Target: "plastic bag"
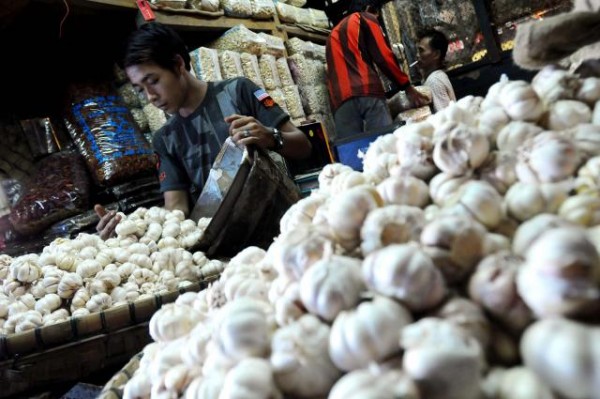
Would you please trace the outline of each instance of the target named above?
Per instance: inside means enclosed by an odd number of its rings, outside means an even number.
[[[148,121],[149,128],[152,133],[158,130],[166,123],[167,119],[164,112],[152,104],[148,103],[143,107],[143,111]]]
[[[142,108],[131,108],[130,111],[135,122],[138,128],[141,132],[147,132],[149,129],[149,124],[148,119]]]
[[[122,84],[118,89],[119,94],[124,102],[128,107],[133,108],[140,107],[141,105],[139,100],[139,96],[137,92],[131,83]]]
[[[284,2],[290,5],[291,6],[298,7],[302,7],[307,4],[305,3],[308,1],[304,0],[287,0]]]
[[[297,8],[295,15],[296,20],[295,21],[296,24],[306,25],[310,25],[311,23],[311,14],[309,9]]]
[[[266,44],[266,49],[265,53],[270,54],[276,57],[283,57],[285,54],[285,45],[283,39],[279,37],[271,35],[262,32],[258,35],[265,40]]]
[[[228,30],[220,37],[210,44],[209,47],[220,50],[230,50],[240,52],[247,52],[259,56],[264,53],[265,53],[267,45],[265,39],[250,30],[243,25],[237,25]]]
[[[82,232],[94,232],[97,225],[100,220],[96,212],[92,209],[69,218],[60,221],[54,224],[44,232],[44,238],[63,237],[67,237],[72,238]],[[110,211],[115,211],[119,210],[117,202],[110,204],[104,205],[104,208]]]
[[[109,191],[116,199],[121,199],[139,194],[153,190],[160,189],[160,184],[158,178],[155,176],[150,176],[116,186],[110,188]]]
[[[10,213],[11,206],[10,205],[10,201],[1,184],[0,187],[0,217],[4,216]]]
[[[220,1],[218,0],[192,0],[191,4],[192,8],[196,9],[197,10],[213,12],[219,11],[220,7]]]
[[[191,64],[196,76],[201,80],[209,82],[223,80],[220,68],[218,52],[214,49],[203,47],[201,47],[190,52]]]
[[[323,10],[320,10],[309,8],[309,20],[310,18],[309,25],[311,26],[325,29],[329,28],[329,21],[326,14]]]
[[[233,17],[244,18],[249,18],[252,14],[252,6],[250,0],[221,0],[221,4],[225,13],[225,15]]]
[[[316,85],[314,86],[299,86],[299,92],[300,92],[304,110],[306,114],[315,114],[326,113],[328,110],[327,102],[329,98],[323,98],[323,94],[327,95],[327,91],[323,92],[322,87],[323,89],[324,85]]]
[[[301,39],[296,37],[295,37],[288,39],[285,43],[285,45],[288,51],[288,55],[290,56],[298,54],[303,55],[304,55],[306,45],[304,40]]]
[[[295,83],[294,81],[288,65],[287,59],[283,57],[276,59],[276,64],[278,73],[282,86],[294,85]]]
[[[154,5],[161,7],[163,7],[175,9],[185,9],[187,6],[187,0],[151,0],[150,2]]]
[[[25,137],[29,146],[31,153],[34,158],[39,158],[59,151],[61,146],[59,137],[63,136],[62,134],[54,122],[50,118],[47,117],[43,118],[38,118],[22,120],[20,122]]]
[[[0,136],[2,140],[2,145],[0,145],[0,172],[2,172],[7,176],[19,180],[25,180],[34,171],[33,156],[24,136],[21,126],[17,123],[3,121],[0,125]]]
[[[252,14],[252,19],[265,19],[263,20],[273,19],[275,12],[275,8],[274,4],[272,0],[251,0]]]
[[[253,82],[260,87],[264,88],[264,83],[261,78],[257,55],[246,53],[242,53],[240,56],[243,72],[245,77],[249,79]]]
[[[65,115],[65,124],[79,151],[83,157],[94,180],[99,185],[109,186],[154,169],[156,160],[153,151],[137,127],[131,114],[120,98],[105,85],[83,86],[74,85],[71,89],[71,99]]]
[[[302,53],[305,57],[320,61],[324,63],[326,62],[326,50],[325,46],[317,44],[313,42],[309,41],[305,41],[303,44]]]
[[[275,57],[269,54],[265,54],[259,58],[259,67],[262,80],[266,88],[270,90],[277,88],[282,86],[279,76]]]
[[[285,96],[283,92],[280,88],[276,88],[276,89],[266,91],[268,92],[268,93],[276,104],[280,106],[285,112],[289,114],[286,103]]]
[[[57,221],[86,210],[89,205],[89,182],[81,156],[72,152],[61,152],[49,156],[40,161],[36,166],[37,168],[20,200],[14,206],[9,217],[10,222],[17,232],[26,235],[32,235],[40,232]]]
[[[219,61],[221,68],[221,74],[224,79],[229,79],[237,77],[244,76],[244,72],[242,68],[241,59],[239,53],[232,51],[226,50],[219,53]]]
[[[4,192],[8,199],[10,206],[12,207],[18,202],[22,195],[24,188],[22,182],[16,179],[3,179],[0,183]]]
[[[276,8],[280,21],[290,23],[296,23],[297,19],[296,14],[299,8],[286,4],[279,2],[276,3]]]
[[[299,85],[308,86],[314,84],[314,82],[318,82],[318,78],[314,71],[312,61],[300,54],[295,54],[295,55],[288,57],[288,64],[294,81]]]
[[[301,118],[305,118],[305,113],[303,109],[302,102],[299,92],[298,87],[294,85],[290,86],[286,86],[282,88],[285,98],[286,106],[289,114],[291,118],[296,119]]]
[[[326,72],[326,67],[324,63],[318,60],[310,60],[309,61],[311,65],[311,69],[314,74],[314,84],[323,84],[327,81]]]

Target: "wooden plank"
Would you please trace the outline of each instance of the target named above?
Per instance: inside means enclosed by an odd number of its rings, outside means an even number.
[[[316,43],[325,44],[327,39],[328,35],[323,34],[314,32],[309,32],[303,29],[296,27],[288,25],[279,25],[277,28],[287,33],[291,37],[297,37],[304,40],[308,40]]]
[[[72,0],[76,5],[80,5],[94,7],[110,7],[112,8],[117,7],[131,9],[137,9],[136,5],[135,0]]]
[[[174,28],[184,30],[211,31],[223,31],[238,25],[242,24],[251,30],[258,31],[272,32],[276,30],[274,21],[256,21],[249,19],[232,18],[228,17],[210,18],[199,16],[179,14],[179,15],[159,12],[155,10],[156,21]],[[138,12],[137,21],[139,25],[144,22],[140,14]]]

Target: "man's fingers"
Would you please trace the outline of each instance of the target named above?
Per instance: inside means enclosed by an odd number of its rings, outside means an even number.
[[[235,120],[243,117],[243,116],[238,114],[234,114],[226,117],[224,119],[226,123],[231,123],[235,121]]]
[[[104,217],[107,213],[106,209],[101,205],[100,204],[96,204],[94,207],[94,209],[96,213],[100,218]]]

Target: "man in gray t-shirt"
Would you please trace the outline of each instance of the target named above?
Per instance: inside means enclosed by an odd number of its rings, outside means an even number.
[[[190,211],[190,193],[193,197],[202,187],[212,163],[225,139],[230,136],[234,141],[243,145],[255,145],[264,149],[276,151],[286,158],[301,159],[310,156],[311,144],[304,134],[290,122],[289,118],[266,92],[244,77],[213,83],[201,81],[190,74],[190,59],[188,51],[181,38],[172,29],[155,22],[144,25],[131,36],[128,42],[124,62],[125,71],[134,88],[144,93],[152,104],[173,116],[154,136],[153,145],[159,157],[159,178],[167,210],[179,209],[188,215]],[[94,207],[100,218],[97,229],[103,239],[111,236],[120,219],[115,212],[108,212],[99,204]]]

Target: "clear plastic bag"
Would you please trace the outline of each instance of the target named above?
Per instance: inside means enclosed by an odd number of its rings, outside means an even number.
[[[61,146],[61,138],[63,134],[55,122],[49,117],[37,118],[22,120],[20,122],[23,132],[33,156],[36,159],[59,151]]]
[[[286,106],[290,117],[294,119],[305,118],[305,113],[302,104],[302,102],[298,88],[295,84],[291,86],[286,86],[282,88],[285,98]]]
[[[276,104],[280,106],[285,112],[289,114],[286,103],[285,96],[283,92],[280,88],[276,88],[276,89],[266,91],[268,92],[268,93]]]
[[[279,18],[281,22],[293,23],[297,23],[297,17],[296,15],[299,9],[299,8],[285,4],[280,2],[276,2],[276,7]]]
[[[313,68],[312,61],[300,54],[295,54],[295,55],[288,57],[288,64],[294,81],[299,85],[308,86],[312,84],[317,81],[317,77]]]
[[[314,79],[314,84],[323,84],[327,81],[326,74],[326,67],[324,63],[318,60],[312,59],[314,60],[308,60],[311,65],[311,69],[314,74],[315,80]]]
[[[223,80],[221,73],[218,54],[217,50],[204,47],[200,47],[200,48],[193,50],[190,54],[192,68],[199,79],[208,82]]]
[[[98,185],[109,186],[126,180],[141,173],[154,169],[155,161],[154,152],[138,129],[129,110],[118,96],[106,85],[73,85],[70,89],[70,100],[65,115],[65,124],[80,153],[83,157],[94,180]]]
[[[253,82],[260,87],[264,88],[264,83],[261,78],[258,60],[257,56],[253,54],[246,53],[242,53],[240,56],[243,72],[245,77],[249,79]]]
[[[265,54],[259,58],[259,67],[262,80],[266,88],[271,90],[282,86],[279,76],[275,57],[269,54]]]
[[[328,93],[327,87],[322,84],[321,85],[299,86],[299,89],[303,103],[304,109],[306,114],[325,114],[330,112]]]
[[[224,79],[229,79],[237,77],[244,76],[244,72],[242,66],[240,54],[236,52],[228,50],[224,50],[226,51],[219,52],[219,61],[221,68],[221,74]]]
[[[258,35],[265,40],[266,44],[266,49],[265,53],[270,54],[276,57],[283,57],[285,54],[285,45],[283,39],[276,36],[270,35],[262,32]]]
[[[192,0],[191,3],[192,8],[203,11],[215,12],[220,10],[220,1],[218,0]]]
[[[151,0],[150,2],[154,5],[159,7],[163,7],[175,9],[184,9],[188,6],[188,1],[186,0]]]
[[[295,7],[301,7],[305,6],[307,1],[305,0],[286,0],[285,3]]]
[[[326,50],[325,46],[317,44],[313,42],[309,41],[305,41],[303,44],[302,53],[305,57],[313,59],[318,60],[324,63],[326,62]]]
[[[252,12],[252,19],[266,20],[273,19],[276,11],[274,4],[272,0],[251,0]]]
[[[311,23],[311,14],[309,9],[297,8],[295,13],[295,17],[296,19],[294,22],[298,24],[305,25],[310,25]]]
[[[242,18],[248,18],[252,16],[252,6],[250,0],[221,0],[221,5],[224,11],[227,16]]]
[[[310,8],[309,10],[309,14],[310,20],[309,25],[314,27],[326,29],[330,27],[329,25],[329,21],[326,14],[323,10],[319,10]]]
[[[147,119],[149,128],[152,133],[158,130],[166,123],[167,119],[165,113],[161,110],[152,104],[148,103],[143,107],[143,111]]]
[[[137,92],[131,83],[125,83],[118,88],[119,95],[120,95],[123,101],[128,107],[133,108],[140,107],[141,105],[139,100],[139,96]]]
[[[9,218],[12,225],[18,233],[26,235],[37,234],[55,222],[86,210],[89,205],[89,182],[84,163],[80,155],[73,152],[61,152],[49,156],[40,161],[36,166],[36,171],[28,184],[21,198],[12,209]]]
[[[220,50],[230,50],[240,52],[240,53],[245,52],[259,56],[266,52],[267,43],[264,38],[248,29],[243,25],[237,25],[228,30],[224,34],[209,45],[209,47]]]
[[[142,108],[131,108],[130,111],[135,122],[140,132],[147,132],[149,129],[149,124],[148,119]]]
[[[278,73],[282,86],[294,85],[295,83],[289,68],[287,60],[284,56],[276,60],[277,69]]]

